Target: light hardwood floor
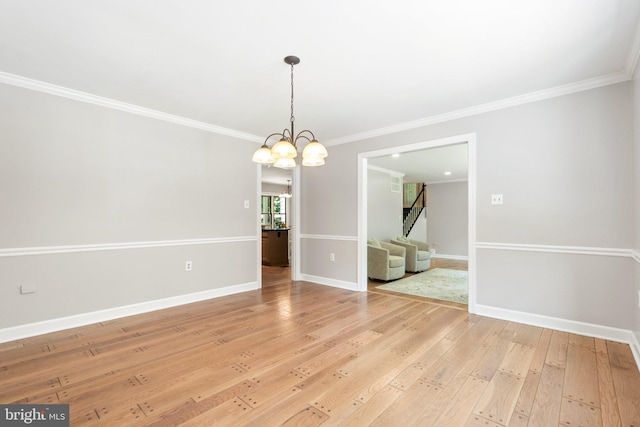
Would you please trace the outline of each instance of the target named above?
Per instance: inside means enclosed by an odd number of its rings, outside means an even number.
[[[265,268],[263,289],[17,341],[0,345],[0,403],[70,403],[71,426],[100,425],[276,426],[281,425],[334,426],[640,426],[640,377],[628,345],[472,315],[449,307],[377,293],[357,293],[288,279],[288,268]]]

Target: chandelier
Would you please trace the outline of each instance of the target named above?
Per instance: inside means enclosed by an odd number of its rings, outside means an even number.
[[[295,159],[298,153],[298,142],[302,140],[309,141],[302,153],[302,165],[307,166],[320,166],[325,164],[324,158],[328,155],[326,148],[316,140],[314,134],[308,130],[303,130],[296,135],[294,132],[294,95],[293,72],[294,66],[300,62],[299,58],[295,56],[286,56],[283,61],[291,66],[291,106],[290,129],[285,129],[280,133],[274,133],[268,136],[262,146],[253,154],[252,161],[263,164],[272,164],[276,167],[283,168],[293,168],[297,165]],[[275,136],[281,137],[270,149],[267,144],[268,140]]]

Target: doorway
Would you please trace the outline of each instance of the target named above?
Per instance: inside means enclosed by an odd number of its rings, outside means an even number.
[[[476,133],[471,133],[395,147],[365,152],[358,154],[358,277],[357,290],[363,292],[367,290],[368,283],[367,264],[368,210],[367,196],[368,186],[368,163],[371,158],[391,155],[395,153],[399,154],[466,143],[468,147],[468,258],[469,286],[468,311],[475,314],[476,296],[476,260],[475,251],[476,231],[475,227],[476,221],[476,209],[475,205],[476,195]]]
[[[299,274],[299,257],[298,248],[300,200],[299,184],[300,180],[300,166],[290,169],[282,169],[258,165],[258,232],[258,266],[257,279],[259,286],[263,287],[263,280],[274,280],[279,281],[284,277],[295,281]],[[277,230],[286,229],[287,239],[288,265],[263,265],[263,230],[270,227]],[[263,212],[264,196],[269,197],[271,209],[269,213]],[[283,193],[288,193],[286,200],[280,197]],[[276,203],[281,205],[277,209],[274,208]],[[286,233],[276,233],[282,235]]]

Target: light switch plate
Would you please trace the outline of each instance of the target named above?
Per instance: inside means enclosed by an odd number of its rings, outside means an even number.
[[[244,207],[245,209],[249,209],[250,207],[250,201],[248,200],[244,200]]]
[[[491,204],[494,205],[502,205],[503,203],[503,195],[501,194],[492,194],[491,197]]]

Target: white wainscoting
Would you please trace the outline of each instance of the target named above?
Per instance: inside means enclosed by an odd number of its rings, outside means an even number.
[[[5,342],[43,334],[118,318],[200,301],[252,290],[259,289],[259,282],[245,283],[188,294],[181,295],[155,300],[59,318],[0,329],[0,342]],[[223,244],[252,241],[257,242],[257,236],[190,239],[136,242],[55,246],[0,249],[0,258],[13,257],[21,257],[104,251],[125,250],[147,248],[155,248],[179,246]]]
[[[7,328],[0,330],[0,342],[6,342],[57,331],[91,324],[172,307],[253,290],[259,289],[258,282],[252,282],[232,286],[156,300],[87,313]]]
[[[637,365],[640,370],[640,342],[638,336],[631,330],[621,329],[540,315],[476,304],[476,314],[535,326],[547,328],[629,344]],[[640,253],[634,249],[566,246],[520,244],[484,242],[476,242],[476,249],[482,249],[509,251],[521,251],[603,256],[631,258],[640,264]]]

